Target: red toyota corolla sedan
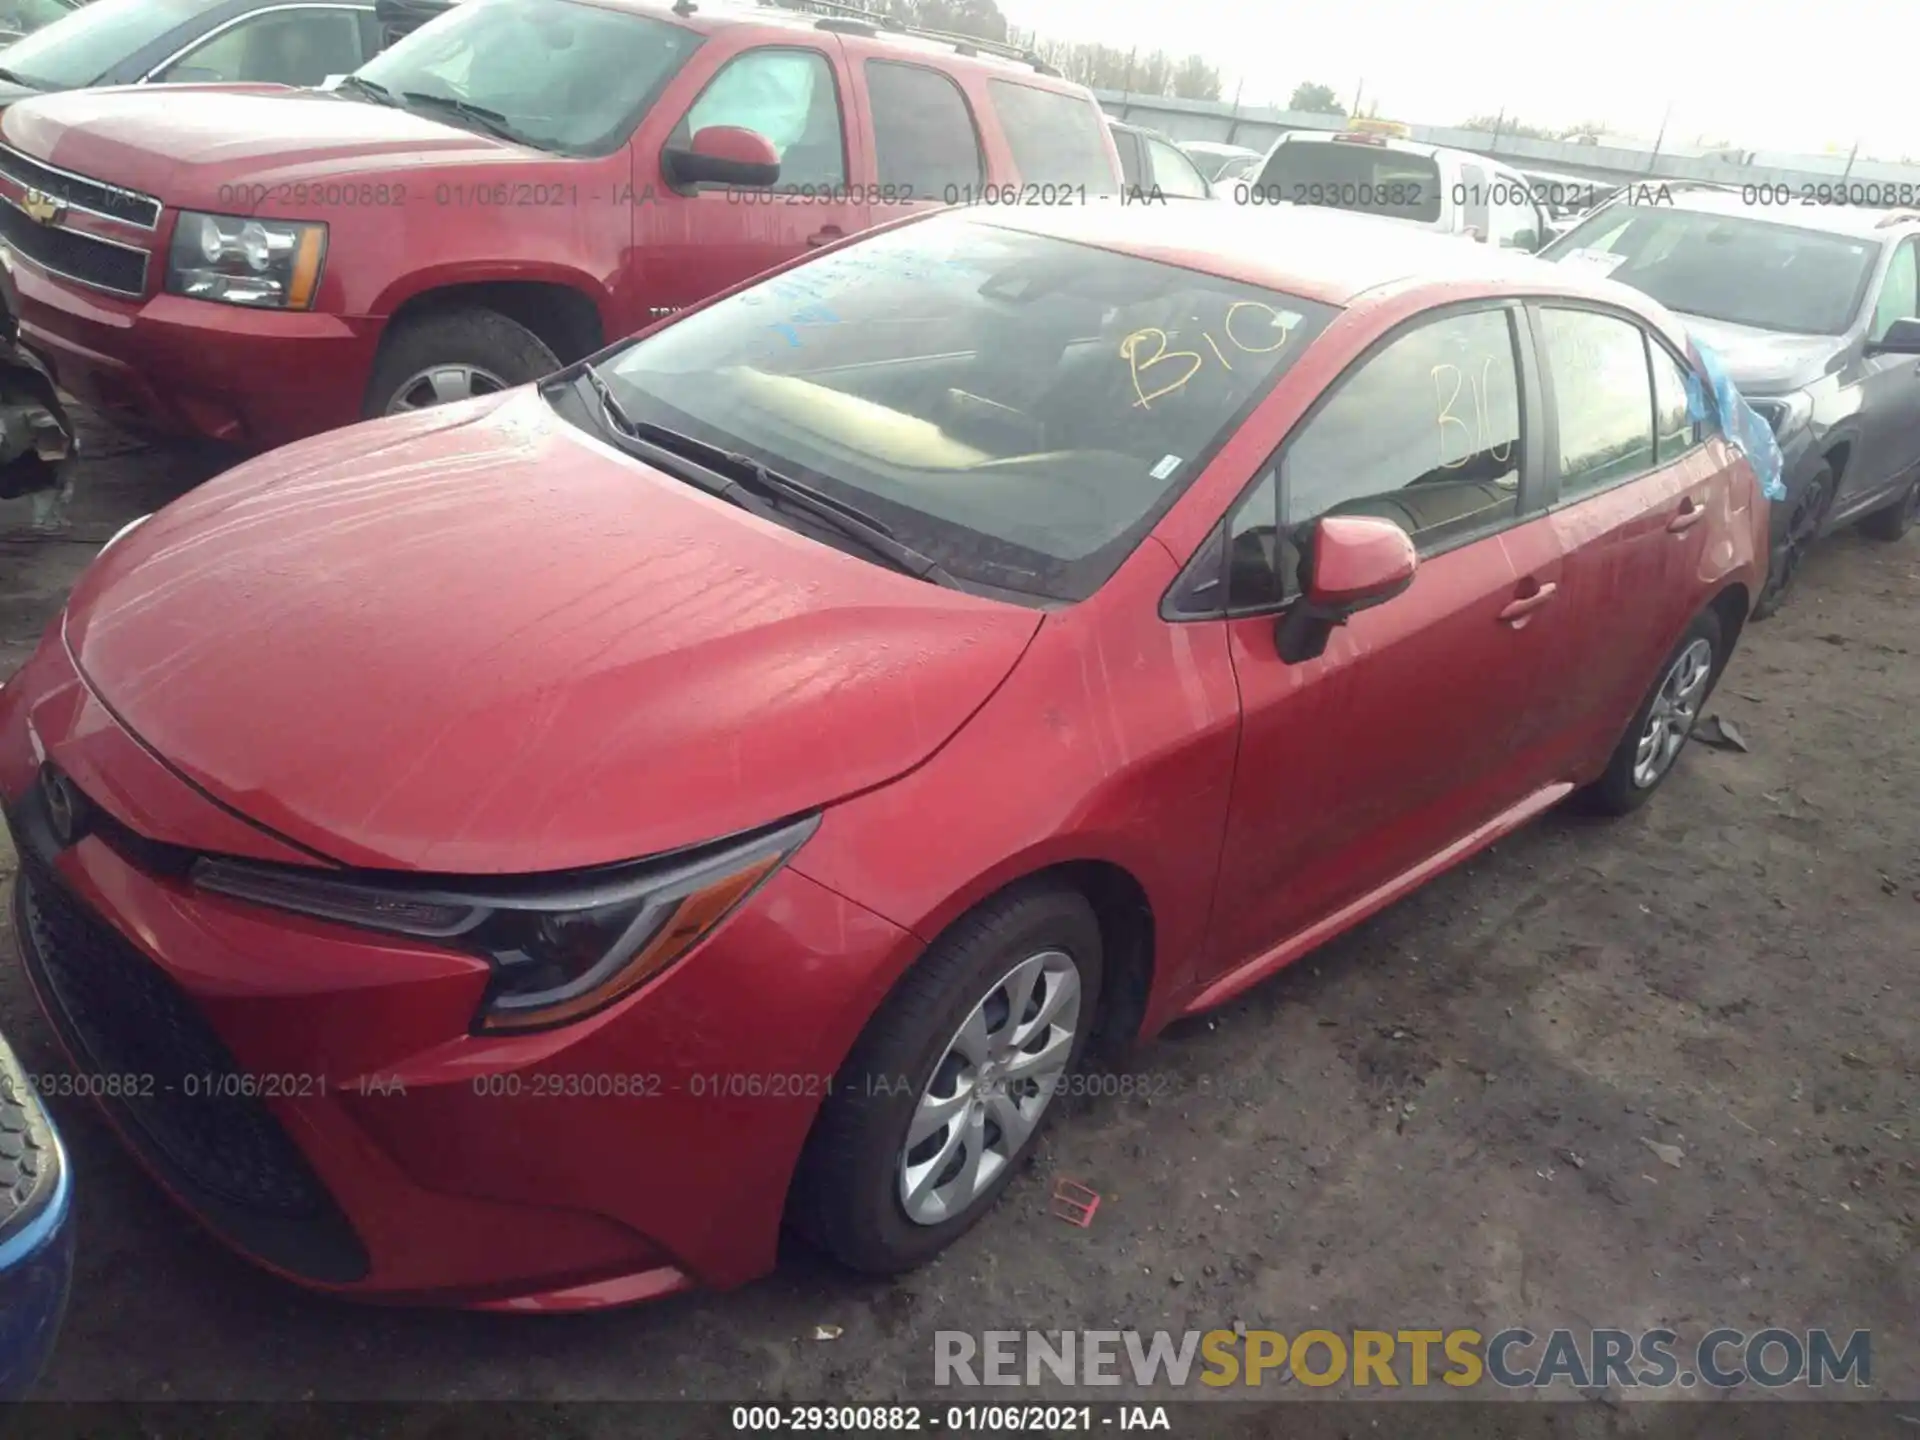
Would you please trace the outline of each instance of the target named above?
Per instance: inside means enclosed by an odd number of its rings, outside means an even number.
[[[1092,1035],[1141,1036],[1229,997],[1573,793],[1624,812],[1662,783],[1740,633],[1765,568],[1766,508],[1746,459],[1691,409],[1683,336],[1642,294],[1368,216],[1138,206],[942,212],[893,226],[741,287],[533,387],[324,435],[243,465],[116,538],[0,701],[0,794],[23,860],[14,927],[36,994],[128,1144],[175,1197],[247,1256],[296,1281],[354,1295],[516,1309],[578,1308],[751,1279],[771,1267],[784,1220],[856,1268],[893,1272],[930,1258],[991,1207]]]

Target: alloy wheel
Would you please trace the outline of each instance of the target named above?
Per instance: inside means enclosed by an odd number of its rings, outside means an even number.
[[[1781,558],[1781,569],[1774,588],[1776,600],[1784,597],[1791,587],[1799,569],[1823,522],[1827,501],[1833,481],[1830,475],[1823,471],[1809,486],[1790,517],[1785,550]]]
[[[1658,691],[1636,749],[1632,774],[1635,787],[1649,789],[1666,774],[1692,731],[1712,675],[1713,647],[1705,638],[1697,638],[1683,650],[1671,666]]]
[[[503,379],[480,367],[462,364],[447,364],[432,367],[418,372],[398,387],[389,401],[385,413],[393,415],[495,393],[510,388]]]
[[[939,1225],[965,1212],[1016,1157],[1052,1099],[1073,1050],[1082,1015],[1080,974],[1070,955],[1051,948],[1022,959],[989,988],[948,1043],[914,1109],[898,1165],[899,1197],[907,1218],[922,1226]]]

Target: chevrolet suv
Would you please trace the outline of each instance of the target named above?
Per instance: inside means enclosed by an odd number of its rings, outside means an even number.
[[[47,360],[63,390],[125,420],[258,451],[364,418],[509,388],[540,376],[783,261],[917,209],[946,204],[1071,204],[1120,190],[1119,161],[1093,94],[1007,46],[905,29],[828,4],[824,14],[631,0],[473,0],[450,8],[328,90],[229,85],[41,97],[7,109],[0,122],[0,277],[23,343]]]

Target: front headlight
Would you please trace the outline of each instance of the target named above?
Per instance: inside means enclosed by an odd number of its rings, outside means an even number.
[[[166,288],[169,293],[256,308],[304,310],[312,307],[325,257],[328,228],[323,224],[225,216],[186,211],[179,215],[168,257]]]
[[[817,829],[817,815],[768,830],[657,860],[568,876],[473,882],[412,882],[400,877],[334,879],[317,872],[206,857],[193,865],[190,878],[202,889],[250,902],[371,930],[445,943],[484,957],[496,971],[474,1028],[489,1033],[546,1028],[578,1020],[616,1002],[685,954],[735,913]]]
[[[1764,418],[1777,437],[1789,435],[1810,421],[1813,405],[1811,397],[1803,391],[1783,396],[1749,399],[1747,404]]]

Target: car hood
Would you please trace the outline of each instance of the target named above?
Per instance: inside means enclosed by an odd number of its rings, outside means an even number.
[[[1679,317],[1689,334],[1716,353],[1732,382],[1743,391],[1756,395],[1777,394],[1801,388],[1842,365],[1848,342],[1844,337],[1799,335],[1764,330],[1679,312]]]
[[[1040,624],[1039,612],[930,585],[767,522],[586,438],[529,389],[324,434],[240,466],[171,505],[102,553],[74,591],[65,625],[69,650],[101,702],[157,756],[219,802],[318,854],[349,865],[462,874],[531,873],[653,855],[797,814],[885,782],[922,762],[958,730],[1009,673]]]
[[[551,162],[553,157],[410,112],[326,93],[271,86],[173,86],[64,91],[8,106],[0,117],[0,133],[11,146],[45,163],[159,198],[173,206],[235,208],[230,186],[241,179],[264,189],[293,181],[336,180],[362,174],[401,175],[410,170],[464,163]]]

